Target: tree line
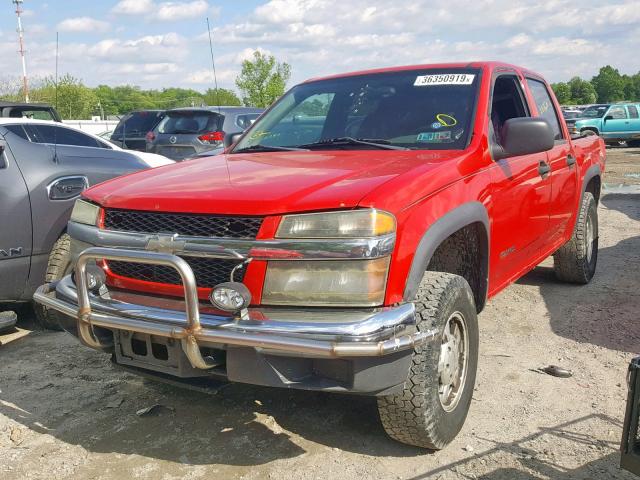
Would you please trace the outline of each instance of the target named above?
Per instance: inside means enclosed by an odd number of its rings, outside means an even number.
[[[178,88],[144,89],[134,85],[111,86],[102,85],[92,88],[85,85],[81,79],[67,73],[57,80],[52,76],[31,80],[30,98],[31,102],[44,102],[55,105],[63,119],[86,119],[95,115],[103,117],[120,116],[134,110],[161,109],[194,106],[214,105],[267,107],[283,94],[291,74],[290,64],[278,62],[273,56],[256,51],[251,58],[243,61],[241,71],[235,81],[238,91],[222,88],[210,88],[203,92],[193,89]],[[640,72],[633,75],[620,74],[618,70],[608,65],[600,68],[599,73],[590,80],[585,80],[577,76],[566,82],[553,83],[552,87],[560,103],[564,105],[602,103],[621,101],[640,102]],[[21,101],[23,97],[20,78],[0,78],[0,100]]]
[[[243,61],[241,71],[235,82],[239,94],[234,90],[222,88],[210,88],[203,92],[193,89],[178,88],[144,89],[134,85],[111,86],[99,85],[93,88],[85,85],[82,80],[67,73],[56,80],[53,76],[31,79],[30,102],[44,102],[55,106],[63,119],[86,119],[96,116],[106,117],[123,115],[134,110],[165,109],[194,106],[244,106],[267,107],[283,94],[291,73],[291,67],[286,63],[280,63],[272,56],[256,51],[251,59]],[[0,100],[24,101],[20,78],[0,78]]]
[[[559,102],[564,105],[581,105],[597,103],[609,103],[621,101],[640,102],[640,72],[633,75],[620,74],[618,70],[609,65],[600,68],[599,73],[590,80],[585,80],[577,76],[566,82],[552,83],[552,87]]]

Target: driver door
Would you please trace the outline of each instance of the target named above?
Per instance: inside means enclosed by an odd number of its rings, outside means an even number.
[[[492,217],[490,283],[497,289],[519,276],[537,259],[538,252],[546,237],[549,224],[551,193],[551,171],[546,152],[517,156],[498,160],[491,170],[492,194]],[[501,143],[501,127],[507,119],[521,117],[529,117],[531,111],[525,99],[521,78],[514,73],[501,75],[494,79],[490,120],[490,143]]]

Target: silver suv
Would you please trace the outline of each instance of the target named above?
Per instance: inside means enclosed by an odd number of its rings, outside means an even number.
[[[223,146],[225,135],[242,132],[252,124],[265,109],[242,107],[190,107],[188,108],[180,108],[167,111],[166,115],[154,129],[147,134],[146,141],[147,151],[160,154],[176,161],[180,161]]]

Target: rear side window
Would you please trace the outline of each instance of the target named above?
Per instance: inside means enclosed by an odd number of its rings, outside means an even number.
[[[179,112],[169,112],[165,118],[158,125],[158,133],[163,134],[200,134],[210,132],[221,131],[224,118],[224,116],[213,112],[189,111],[181,111]]]
[[[137,136],[144,136],[155,128],[164,116],[164,113],[160,112],[141,111],[139,112],[133,112],[124,116],[117,125],[114,131],[114,135]]]
[[[551,126],[555,140],[561,140],[563,137],[562,131],[554,105],[546,86],[543,82],[528,78],[527,82],[533,96],[539,114],[542,118],[546,119]]]
[[[253,124],[260,114],[258,113],[253,113],[251,114],[244,114],[236,116],[236,125],[243,130],[245,130]]]
[[[28,141],[29,139],[22,125],[5,125],[5,128],[11,132],[15,134],[21,138]]]
[[[636,106],[631,106],[631,105],[627,107],[629,114],[630,118],[639,118],[638,110]]]
[[[92,137],[68,128],[45,125],[37,125],[33,124],[28,127],[30,132],[31,140],[36,143],[43,143],[65,145],[100,148],[106,147]]]

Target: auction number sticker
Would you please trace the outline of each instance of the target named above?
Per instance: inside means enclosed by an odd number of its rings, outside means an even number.
[[[418,76],[414,82],[414,86],[451,85],[472,85],[476,74],[437,74],[435,75],[426,75]]]

